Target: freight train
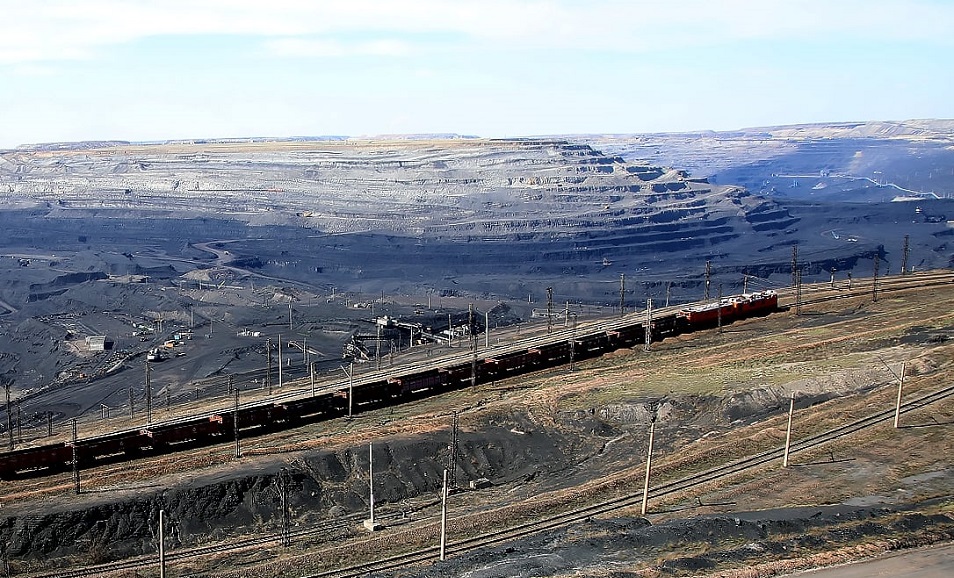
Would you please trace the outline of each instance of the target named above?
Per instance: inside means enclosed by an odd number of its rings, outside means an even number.
[[[331,419],[462,388],[502,380],[519,375],[599,356],[605,353],[638,345],[646,341],[647,323],[631,316],[614,322],[583,327],[580,331],[563,332],[533,345],[506,348],[499,353],[487,352],[465,361],[453,361],[356,385],[351,390],[352,398],[349,403],[349,388],[337,389],[280,401],[260,402],[186,418],[117,431],[103,435],[21,449],[0,454],[0,479],[42,475],[72,468],[82,468],[180,449],[215,444],[317,421]],[[649,338],[654,342],[669,337],[776,311],[779,299],[773,290],[736,296],[654,317],[649,324]]]

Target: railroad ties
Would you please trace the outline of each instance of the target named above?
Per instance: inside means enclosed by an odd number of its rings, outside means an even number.
[[[368,411],[475,385],[485,384],[602,355],[620,349],[634,347],[644,342],[647,330],[641,315],[634,314],[619,319],[561,331],[494,350],[483,357],[458,357],[423,368],[363,382],[352,387],[353,399],[349,399],[348,389],[334,388],[315,394],[247,404],[235,410],[230,407],[214,413],[151,424],[147,426],[79,439],[75,443],[79,468],[130,459],[147,454],[169,453],[182,448],[216,444],[318,421],[348,416],[350,406],[355,413]],[[52,444],[0,454],[0,478],[43,475],[64,470],[73,465],[73,442]],[[706,305],[655,316],[649,329],[653,343],[672,336],[710,327],[718,314],[713,314],[711,306]],[[723,323],[777,311],[778,301],[774,291],[723,299],[719,304]]]

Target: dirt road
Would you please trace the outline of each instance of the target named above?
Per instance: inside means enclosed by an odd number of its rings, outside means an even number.
[[[791,576],[818,578],[868,578],[882,576],[892,576],[910,578],[946,578],[954,575],[954,542],[916,550],[890,554],[873,560],[835,567],[798,573]]]

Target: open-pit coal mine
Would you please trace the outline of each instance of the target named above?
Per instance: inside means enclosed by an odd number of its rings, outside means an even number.
[[[677,493],[646,517],[629,506],[561,527],[548,543],[541,533],[458,554],[445,566],[391,569],[379,575],[571,576],[576,563],[591,575],[645,571],[682,575],[801,552],[853,548],[859,540],[945,541],[952,537],[949,454],[917,447],[948,448],[952,410],[945,394],[924,402],[950,375],[954,339],[949,272],[928,272],[954,266],[954,202],[943,192],[922,195],[904,167],[912,166],[942,187],[950,135],[939,126],[836,126],[699,134],[528,138],[250,139],[147,143],[101,142],[34,145],[0,152],[0,380],[9,401],[0,407],[0,562],[10,575],[66,575],[67,568],[87,567],[89,575],[153,575],[158,511],[163,509],[170,529],[163,543],[180,558],[171,576],[307,575],[401,550],[425,547],[435,527],[443,469],[451,470],[457,511],[449,529],[459,537],[593,501],[624,499],[639,486],[648,427],[659,421],[662,477],[688,480],[713,463],[775,448],[785,436],[783,410],[796,407],[815,416],[814,433],[869,410],[868,395],[889,404],[898,369],[910,376],[908,429],[892,444],[909,459],[900,465],[844,442],[802,450],[800,466],[769,475],[767,486],[748,477]],[[361,530],[369,503],[369,450],[383,533]],[[679,312],[684,305],[734,297],[721,307]],[[758,296],[772,306],[733,314]],[[795,504],[827,504],[822,513],[787,507]],[[782,498],[763,489],[790,485]]]

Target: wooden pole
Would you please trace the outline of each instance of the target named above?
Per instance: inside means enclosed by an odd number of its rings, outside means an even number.
[[[272,393],[271,370],[271,340],[267,338],[266,343],[266,361],[267,363],[265,379],[268,390],[269,395],[273,394]]]
[[[625,297],[625,274],[620,274],[620,287],[619,314],[621,318],[624,315]]]
[[[376,369],[380,371],[381,364],[380,358],[381,358],[380,352],[382,325],[375,320],[377,328],[376,331],[376,348],[375,353]]]
[[[309,374],[310,376],[311,394],[313,398],[316,395],[315,386],[315,370],[313,362],[309,362]]]
[[[721,282],[718,287],[718,296],[717,319],[717,325],[719,334],[723,333],[722,322],[722,311],[723,303],[722,305],[723,294],[723,290]]]
[[[646,312],[647,318],[645,332],[644,330],[645,344],[644,348],[647,352],[651,350],[652,331],[652,313],[653,303],[652,298],[648,298],[646,304]]]
[[[707,260],[705,267],[704,295],[704,300],[708,302],[710,295],[711,271],[711,261]]]
[[[159,514],[159,573],[160,578],[165,578],[165,558],[164,535],[164,510],[160,509]]]
[[[654,440],[654,430],[656,419],[656,414],[652,418],[650,429],[645,476],[643,491],[643,496],[641,508],[641,515],[645,516],[647,512],[649,484]]]
[[[354,364],[355,363],[351,362],[350,369],[347,373],[349,379],[348,400],[348,417],[349,419],[353,417],[353,380]]]
[[[445,467],[443,471],[442,504],[441,517],[440,546],[440,560],[445,561],[446,545],[447,508],[448,488],[448,471]]]
[[[240,435],[239,412],[239,390],[236,386],[234,390],[233,423],[234,437],[234,448],[235,458],[237,459],[241,458]]]
[[[147,359],[145,366],[145,388],[147,423],[152,423],[152,406],[151,373],[151,367]]]
[[[791,436],[794,409],[794,405],[796,392],[793,391],[791,395],[790,408],[789,412],[785,446],[783,461],[783,468],[787,468],[789,463],[789,459]]]
[[[905,363],[903,360],[899,378],[898,391],[897,395],[896,408],[894,420],[894,428],[899,428],[900,413],[901,407],[902,393],[905,374]]]
[[[8,442],[9,449],[12,451],[15,447],[13,428],[12,413],[10,393],[10,383],[9,381],[5,383],[6,406],[7,420]]]
[[[373,443],[369,443],[369,493],[370,515],[369,520],[372,531],[375,527],[374,514],[373,478]]]
[[[73,417],[71,421],[72,431],[72,464],[74,488],[76,495],[81,493],[80,483],[79,460],[77,438],[77,419]]]

